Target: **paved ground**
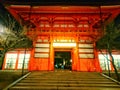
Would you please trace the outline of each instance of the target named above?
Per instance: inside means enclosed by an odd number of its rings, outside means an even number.
[[[14,86],[9,89],[10,90],[120,90],[120,85],[119,85],[112,81],[102,76],[98,73],[94,72],[79,72],[63,71],[57,71],[49,72],[46,71],[42,72],[32,72],[29,76],[25,78]]]
[[[16,80],[21,77],[22,73],[22,71],[20,70],[0,70],[0,90],[1,90]],[[25,73],[29,72],[25,70],[25,72],[23,73]]]

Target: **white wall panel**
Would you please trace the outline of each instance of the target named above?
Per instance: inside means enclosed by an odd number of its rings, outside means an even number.
[[[49,52],[49,48],[35,48],[35,52]]]
[[[81,48],[93,48],[93,44],[79,44],[78,47]]]
[[[36,47],[49,47],[51,45],[47,44],[36,44],[35,48]]]
[[[49,54],[37,53],[35,53],[35,57],[44,58],[48,58],[49,56]]]
[[[38,39],[37,42],[42,42],[42,39]]]
[[[48,39],[44,39],[43,42],[49,42],[49,40]]]
[[[93,53],[93,49],[79,49],[79,52],[84,52],[87,53],[85,52],[89,53]]]
[[[79,54],[79,58],[94,58],[94,54]]]

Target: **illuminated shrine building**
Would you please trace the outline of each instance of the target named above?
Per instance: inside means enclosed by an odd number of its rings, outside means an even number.
[[[17,5],[8,5],[10,6],[6,6],[6,7],[11,14],[20,22],[20,19],[23,19],[22,24],[26,27],[29,23],[29,27],[27,31],[27,36],[29,36],[33,41],[33,45],[34,47],[28,51],[27,51],[25,64],[25,68],[29,70],[30,71],[42,71],[46,70],[49,71],[53,71],[57,69],[66,69],[74,71],[92,71],[101,72],[101,70],[105,70],[105,68],[107,68],[102,66],[104,62],[104,57],[100,54],[96,48],[96,44],[95,43],[103,34],[103,25],[105,26],[115,19],[118,15],[120,11],[120,5],[97,6],[43,6]],[[4,62],[3,69],[21,69],[22,67],[23,59],[21,59],[24,55],[23,50],[19,51],[15,50],[17,51],[12,52],[12,51],[7,53]],[[10,62],[10,58],[14,58],[13,63]],[[11,63],[12,67],[7,66],[7,64],[9,64]],[[116,55],[120,56],[118,55],[120,54],[115,54]],[[9,56],[13,55],[13,57]]]

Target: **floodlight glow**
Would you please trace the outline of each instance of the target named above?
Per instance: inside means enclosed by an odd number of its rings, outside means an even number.
[[[67,40],[60,40],[60,42],[67,42]]]
[[[24,7],[29,8],[31,6],[29,5],[9,5],[12,7]]]
[[[53,47],[76,47],[76,43],[53,43]]]

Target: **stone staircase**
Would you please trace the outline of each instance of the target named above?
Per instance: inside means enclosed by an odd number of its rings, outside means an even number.
[[[51,71],[46,72],[48,71],[44,71],[42,72],[32,72],[30,75],[19,82],[14,86],[12,86],[12,87],[8,89],[11,90],[120,90],[120,85],[119,85],[116,83],[100,75],[99,73],[95,72],[82,72],[66,71],[53,71],[49,72]]]

